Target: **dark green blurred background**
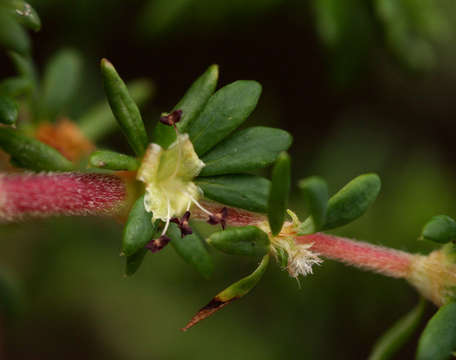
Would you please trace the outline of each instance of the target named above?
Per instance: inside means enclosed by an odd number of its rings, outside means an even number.
[[[376,170],[383,178],[383,190],[375,206],[360,220],[339,232],[344,235],[409,251],[428,252],[432,247],[416,240],[425,221],[438,212],[456,216],[456,152],[454,148],[456,75],[455,36],[456,4],[452,0],[416,1],[400,0],[409,12],[391,14],[390,1],[347,0],[339,3],[333,0],[296,1],[290,0],[129,0],[32,1],[42,19],[43,29],[33,37],[35,59],[41,68],[52,54],[63,47],[72,47],[82,53],[85,63],[83,83],[78,98],[67,111],[76,120],[88,106],[104,99],[98,68],[100,57],[109,57],[125,80],[146,76],[156,83],[156,95],[146,108],[143,116],[151,129],[160,112],[170,110],[190,84],[212,62],[221,66],[220,86],[241,78],[261,81],[264,91],[258,107],[248,123],[276,126],[289,130],[294,136],[293,155],[294,180],[317,173],[327,178],[333,192],[357,174]],[[148,258],[136,277],[123,279],[123,260],[120,255],[121,226],[108,219],[66,218],[0,227],[2,242],[0,265],[7,277],[15,281],[22,299],[16,318],[5,322],[0,334],[5,359],[298,359],[365,359],[376,338],[417,302],[417,294],[404,282],[364,272],[327,260],[299,285],[273,264],[255,292],[187,332],[178,331],[188,319],[217,292],[252,269],[255,264],[244,259],[215,254],[218,268],[213,279],[205,281],[169,248]],[[126,143],[119,133],[105,139],[102,145],[127,151]],[[0,56],[0,79],[15,72],[3,52]],[[304,218],[305,212],[295,188],[291,205]],[[411,343],[397,358],[412,359],[415,344]],[[381,4],[387,17],[379,16]]]

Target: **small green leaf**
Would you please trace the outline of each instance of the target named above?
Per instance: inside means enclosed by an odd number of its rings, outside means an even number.
[[[268,203],[268,218],[271,231],[274,236],[278,234],[281,230],[285,219],[285,214],[288,204],[291,182],[291,161],[289,156],[286,152],[282,152],[278,158],[272,172],[272,180]]]
[[[417,329],[423,316],[426,305],[426,301],[422,298],[418,305],[407,314],[397,321],[386,333],[382,335],[376,343],[368,359],[369,360],[388,360],[393,358],[394,356],[412,336]]]
[[[80,83],[81,77],[82,60],[79,54],[73,50],[66,49],[60,51],[51,58],[45,70],[43,80],[43,103],[45,114],[50,117],[53,118],[64,109],[66,105],[70,102],[75,95]]]
[[[95,167],[113,170],[125,170],[134,171],[138,169],[140,164],[136,158],[123,154],[111,151],[102,150],[98,150],[91,154],[89,161],[90,165]]]
[[[266,213],[268,198],[270,187],[270,181],[262,177],[245,174],[228,175],[211,177],[203,177],[195,179],[196,184],[203,190],[205,197],[227,205],[245,209],[251,211]]]
[[[262,256],[268,253],[270,243],[268,235],[265,232],[254,226],[246,226],[242,227],[237,227],[214,233],[209,238],[207,242],[218,250],[232,255],[255,256]]]
[[[23,95],[29,92],[33,87],[32,82],[28,79],[24,77],[11,77],[7,78],[0,82],[0,95],[10,96],[11,97],[15,97]]]
[[[329,199],[325,224],[322,229],[326,230],[331,229],[345,225],[355,220],[364,214],[368,208],[376,199],[380,191],[381,185],[381,181],[377,174],[365,174],[357,177],[351,181],[340,190],[333,196]]]
[[[30,55],[22,55],[18,53],[12,51],[8,53],[16,69],[20,76],[24,78],[29,80],[34,91],[37,89],[38,83],[38,78],[36,70],[35,65]]]
[[[9,14],[4,12],[0,12],[0,45],[2,45],[7,49],[14,51],[23,55],[29,54],[30,50],[30,41],[28,35],[21,25],[19,24],[13,16]]]
[[[148,139],[139,109],[129,93],[126,86],[111,63],[107,59],[102,59],[101,64],[102,75],[106,93],[111,109],[130,145],[138,156],[143,156],[148,143]]]
[[[195,268],[206,280],[212,276],[214,269],[214,264],[212,258],[205,245],[204,241],[197,232],[193,229],[193,233],[184,237],[182,237],[176,224],[170,224],[170,228],[166,234],[172,239],[170,243],[178,254],[189,264],[195,267]]]
[[[93,141],[96,141],[101,138],[118,129],[117,123],[109,106],[108,102],[104,101],[94,106],[84,115],[80,118],[78,123],[80,129],[87,137]],[[146,79],[137,79],[127,84],[128,92],[130,93],[131,97],[138,106],[142,106],[153,94],[155,92],[153,83]]]
[[[419,360],[448,360],[453,358],[453,355],[456,350],[456,302],[451,302],[441,307],[428,323],[419,340],[416,359]]]
[[[325,180],[316,176],[314,176],[300,181],[299,186],[302,192],[304,199],[306,207],[309,211],[312,218],[312,229],[310,229],[310,233],[318,231],[324,224],[326,219],[326,215],[329,196],[328,192],[328,188],[327,184]]]
[[[25,26],[34,31],[39,31],[41,27],[41,21],[37,13],[33,7],[28,3],[22,0],[8,0],[8,4],[11,8],[11,13],[16,19],[20,23]]]
[[[258,284],[265,272],[269,263],[269,255],[265,255],[256,270],[248,276],[243,278],[230,286],[215,296],[207,305],[200,309],[197,313],[182,330],[186,331],[201,321],[207,318],[233,301],[238,299],[244,296],[248,293]]]
[[[148,251],[148,250],[144,248],[139,250],[135,253],[131,255],[126,257],[126,261],[125,274],[127,276],[131,276],[135,274],[141,265],[144,259],[144,258]]]
[[[13,99],[4,96],[0,96],[0,124],[12,125],[16,122],[18,115],[18,107],[16,103]]]
[[[155,224],[152,221],[152,213],[147,212],[144,206],[144,195],[143,195],[137,199],[130,212],[123,233],[122,252],[127,256],[131,256],[143,248],[153,238],[156,228]]]
[[[284,130],[265,127],[254,127],[236,132],[217,145],[202,157],[205,166],[199,176],[209,176],[243,172],[265,167],[273,163],[277,158],[280,152],[288,149],[292,142],[292,138],[290,134]]]
[[[215,90],[217,84],[219,72],[217,65],[211,65],[190,87],[182,98],[172,111],[177,110],[182,110],[182,116],[180,122],[176,124],[176,125],[181,132],[185,132],[188,124],[196,118],[204,107]],[[172,127],[163,124],[159,122],[155,128],[153,135],[154,141],[164,148],[168,148],[171,143],[175,141],[176,137],[176,133]]]
[[[212,95],[199,116],[189,123],[186,129],[189,134],[198,155],[203,155],[232,132],[244,121],[245,121],[255,108],[261,93],[261,86],[258,82],[241,80],[232,83],[222,88]]]
[[[433,217],[427,222],[422,231],[421,238],[439,243],[446,243],[451,241],[456,240],[456,221],[448,216],[444,215],[438,215]]]
[[[50,171],[69,171],[73,169],[73,164],[59,153],[57,150],[37,140],[27,137],[15,130],[10,128],[0,127],[0,148],[11,155],[13,161],[17,164],[24,168],[37,171],[47,170]]]

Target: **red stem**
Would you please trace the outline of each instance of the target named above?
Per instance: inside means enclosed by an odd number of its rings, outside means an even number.
[[[327,258],[343,262],[350,265],[380,273],[391,277],[400,278],[405,278],[410,274],[411,268],[411,263],[415,255],[405,252],[389,248],[374,245],[345,238],[329,235],[322,233],[318,233],[310,235],[296,237],[297,243],[312,243],[312,250]]]
[[[124,213],[128,205],[127,187],[126,183],[127,177],[123,176],[100,174],[70,173],[27,174],[21,174],[0,175],[0,221],[16,221],[28,218],[61,215],[106,215],[117,216]],[[295,237],[298,243],[312,243],[312,250],[324,257],[343,262],[347,264],[381,273],[388,276],[399,278],[407,277],[410,272],[411,263],[415,256],[409,253],[321,233]],[[266,221],[266,216],[234,208],[228,208],[227,223],[234,226],[257,225]],[[210,212],[217,213],[222,209],[223,205],[212,202],[202,201],[202,205]],[[200,210],[196,206],[192,208],[192,219],[207,220],[207,214]]]
[[[68,173],[52,173],[30,174],[19,173],[21,174],[0,175],[0,221],[16,221],[28,218],[45,217],[60,215],[78,216],[83,215],[118,215],[124,207],[127,197],[127,191],[125,182],[119,176],[100,174]]]

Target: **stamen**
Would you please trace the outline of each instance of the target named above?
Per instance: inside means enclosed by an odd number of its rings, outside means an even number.
[[[176,110],[168,114],[164,114],[160,117],[159,121],[165,125],[172,126],[176,129],[176,125],[175,124],[179,122],[181,120],[182,114],[182,110]]]
[[[167,213],[167,217],[164,229],[163,230],[161,236],[164,236],[166,233],[168,229],[170,222],[170,200],[168,199],[167,203],[168,209]]]
[[[195,199],[192,196],[185,192],[185,193],[197,207],[205,213],[210,216],[213,216],[213,213],[212,213],[206,209]]]

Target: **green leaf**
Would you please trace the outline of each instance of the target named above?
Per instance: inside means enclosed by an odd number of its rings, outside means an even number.
[[[268,218],[271,231],[274,236],[278,234],[281,230],[285,219],[285,214],[288,204],[291,182],[291,161],[289,156],[286,152],[282,152],[278,158],[272,172],[272,180],[268,203]]]
[[[456,221],[450,217],[445,215],[438,215],[433,217],[427,222],[422,231],[421,238],[439,243],[446,243],[452,241],[456,239]]]
[[[254,226],[246,226],[242,227],[229,228],[223,231],[212,233],[207,242],[218,250],[232,255],[253,256],[262,256],[268,253],[270,243],[268,235],[265,232]]]
[[[0,96],[0,124],[12,125],[16,122],[18,115],[18,107],[16,103],[13,99],[4,96]]]
[[[325,223],[328,201],[329,197],[327,184],[325,180],[316,176],[314,176],[300,181],[299,186],[303,195],[306,207],[309,211],[312,218],[312,228],[309,233],[318,232]]]
[[[25,26],[34,31],[39,31],[41,27],[41,21],[37,13],[33,7],[28,3],[22,0],[7,0],[9,5],[11,9],[11,13],[19,23]]]
[[[196,184],[203,190],[205,197],[227,205],[245,209],[251,211],[265,213],[267,212],[267,205],[270,186],[270,181],[262,177],[245,174],[236,174],[232,175],[228,175],[212,177],[202,177],[195,179]]]
[[[36,90],[38,85],[38,78],[35,66],[33,61],[29,54],[25,56],[14,52],[9,52],[8,54],[13,62],[16,69],[19,74],[22,77],[29,80],[33,89]]]
[[[82,60],[79,54],[75,50],[66,49],[60,51],[51,58],[45,70],[43,78],[43,103],[45,114],[52,118],[63,111],[66,105],[69,104],[75,95],[80,83],[81,77]]]
[[[10,96],[11,97],[15,97],[23,95],[29,92],[33,88],[33,84],[29,79],[22,77],[11,77],[7,78],[0,82],[0,95]]]
[[[172,111],[177,110],[182,110],[182,116],[180,122],[176,124],[177,127],[181,132],[185,132],[188,124],[196,118],[204,107],[215,90],[217,84],[219,72],[217,65],[211,65],[190,87],[182,98]],[[153,134],[154,141],[164,148],[168,148],[171,143],[175,141],[176,137],[176,134],[173,128],[158,122]]]
[[[130,145],[138,157],[143,155],[148,144],[148,139],[138,106],[136,104],[130,95],[126,86],[111,63],[107,59],[102,59],[101,64],[102,75],[106,93],[111,109]]]
[[[382,335],[376,343],[368,359],[369,360],[387,360],[392,359],[395,355],[413,335],[418,328],[420,321],[423,316],[426,305],[426,301],[422,298],[418,305],[407,314],[397,321],[386,333]]]
[[[174,249],[186,262],[194,267],[206,280],[212,276],[214,269],[214,264],[212,258],[205,245],[204,241],[198,233],[193,228],[193,233],[182,238],[180,232],[176,224],[170,224],[170,228],[166,234],[172,239],[170,243]]]
[[[419,340],[416,359],[419,360],[448,360],[453,358],[453,355],[456,350],[456,302],[451,302],[441,307],[428,323]]]
[[[73,164],[59,153],[57,150],[37,140],[27,137],[15,130],[10,128],[0,127],[0,148],[11,155],[13,161],[17,164],[24,168],[37,171],[47,170],[48,171],[69,171],[73,169]]]
[[[144,199],[145,195],[143,195],[137,199],[132,208],[129,214],[128,219],[123,232],[122,252],[127,256],[133,255],[144,247],[153,237],[156,230],[156,226],[152,221],[152,213],[147,212],[144,206]]]
[[[365,213],[370,205],[375,201],[380,191],[381,185],[381,179],[374,173],[361,175],[352,180],[334,195],[330,199],[328,203],[326,222],[322,229],[327,230],[342,226],[354,221]]]
[[[28,35],[21,25],[18,23],[14,17],[7,13],[0,11],[0,45],[2,45],[7,49],[12,50],[23,55],[29,54],[30,50],[30,41]]]
[[[144,258],[148,251],[147,249],[143,248],[138,251],[132,255],[126,257],[126,261],[125,274],[127,276],[131,276],[135,274],[141,265],[144,259]]]
[[[108,102],[105,101],[92,107],[84,116],[79,119],[78,124],[81,131],[90,139],[94,142],[119,128],[118,127],[117,123],[109,106]],[[138,106],[142,106],[153,94],[155,90],[153,83],[146,79],[137,79],[127,84],[128,92],[130,93],[131,97]]]
[[[95,167],[113,170],[125,170],[134,171],[138,169],[140,164],[136,158],[123,154],[111,151],[102,150],[98,150],[91,154],[89,161],[90,165]]]
[[[277,158],[280,152],[288,149],[292,142],[292,138],[290,134],[284,130],[265,127],[253,127],[237,132],[236,132],[217,145],[207,153],[200,159],[206,164],[199,176],[209,176],[243,172],[265,167],[273,163]]]
[[[255,108],[261,93],[261,86],[258,82],[241,80],[232,83],[222,88],[209,98],[207,104],[198,117],[189,123],[186,130],[189,134],[198,155],[203,155],[237,128],[251,113]]]
[[[244,296],[248,293],[258,284],[265,272],[269,263],[269,255],[265,255],[256,270],[248,276],[243,278],[230,286],[215,296],[207,305],[200,309],[197,313],[182,330],[186,331],[201,321],[207,318],[233,301],[238,299]]]

